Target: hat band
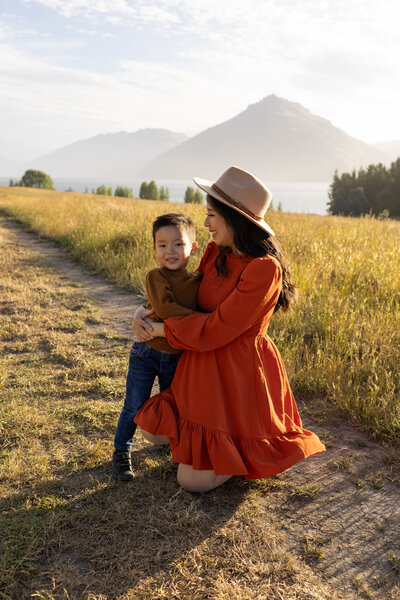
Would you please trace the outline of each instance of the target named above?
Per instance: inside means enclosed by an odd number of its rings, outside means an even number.
[[[254,213],[226,194],[215,184],[212,184],[211,187],[219,194],[230,204],[238,209],[257,221],[263,221],[263,219]]]

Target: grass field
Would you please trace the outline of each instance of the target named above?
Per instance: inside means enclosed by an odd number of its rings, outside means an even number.
[[[271,322],[269,333],[281,352],[293,387],[298,397],[322,399],[325,406],[334,406],[348,415],[371,435],[396,446],[400,438],[399,366],[400,328],[400,222],[367,218],[358,219],[270,212],[268,219],[289,254],[293,279],[299,288],[299,300],[293,313],[288,316],[278,314]],[[123,287],[143,291],[144,272],[155,264],[152,253],[151,222],[156,215],[169,211],[187,211],[198,225],[199,257],[208,240],[208,233],[202,225],[205,207],[156,202],[17,188],[0,188],[0,210],[16,218],[28,228],[65,246],[74,258]],[[190,267],[197,265],[194,259]]]
[[[280,483],[278,477],[256,482],[233,481],[206,495],[192,495],[179,488],[175,475],[175,468],[166,451],[151,447],[139,436],[135,436],[133,459],[136,476],[131,487],[116,483],[109,477],[113,435],[123,396],[129,340],[106,329],[98,310],[70,281],[43,267],[37,256],[23,249],[0,233],[0,337],[1,343],[0,382],[0,597],[4,600],[24,600],[32,597],[41,600],[208,600],[333,600],[339,597],[315,576],[308,564],[310,548],[303,561],[284,551],[281,532],[271,524],[264,502]]]

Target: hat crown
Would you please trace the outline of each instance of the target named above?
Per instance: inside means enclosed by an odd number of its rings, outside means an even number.
[[[235,201],[242,205],[246,209],[250,211],[259,217],[263,219],[272,198],[272,194],[264,184],[256,177],[252,174],[237,167],[231,166],[215,181],[215,185],[225,194]]]
[[[225,171],[215,182],[197,177],[192,178],[197,186],[213,198],[229,206],[250,220],[256,225],[266,231],[271,235],[275,235],[272,229],[264,220],[264,216],[271,202],[272,195],[268,188],[256,177],[252,174],[233,165]]]

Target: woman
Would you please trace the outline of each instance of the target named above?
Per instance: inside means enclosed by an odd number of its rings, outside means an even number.
[[[134,333],[140,341],[146,341],[152,337],[165,336],[172,346],[184,350],[171,387],[147,401],[135,418],[145,437],[154,443],[170,443],[173,461],[178,462],[178,482],[188,491],[203,492],[219,486],[234,475],[243,475],[248,479],[262,478],[279,473],[306,457],[322,451],[324,447],[316,435],[303,428],[280,355],[266,333],[270,317],[278,309],[288,310],[293,300],[295,291],[281,252],[273,238],[274,233],[263,218],[273,196],[254,175],[232,166],[215,183],[195,177],[194,182],[207,193],[207,216],[205,222],[214,240],[207,246],[198,269],[203,275],[198,294],[199,307],[204,313],[167,319],[164,323],[148,323],[142,319],[149,313],[142,310],[136,317],[133,324]]]

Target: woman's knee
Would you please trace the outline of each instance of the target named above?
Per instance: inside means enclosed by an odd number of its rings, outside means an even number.
[[[179,464],[177,475],[177,481],[184,489],[190,492],[204,493],[213,489],[224,483],[230,479],[232,475],[216,475],[214,471],[210,470],[194,470],[191,465]]]
[[[163,435],[155,435],[142,429],[140,429],[141,432],[144,438],[148,441],[156,445],[167,445],[169,444],[169,440],[167,436]]]
[[[187,469],[188,465],[179,464],[177,474],[177,480],[179,485],[186,490],[190,492],[201,492],[208,491],[204,487],[204,482],[200,481],[198,477],[191,467]]]

